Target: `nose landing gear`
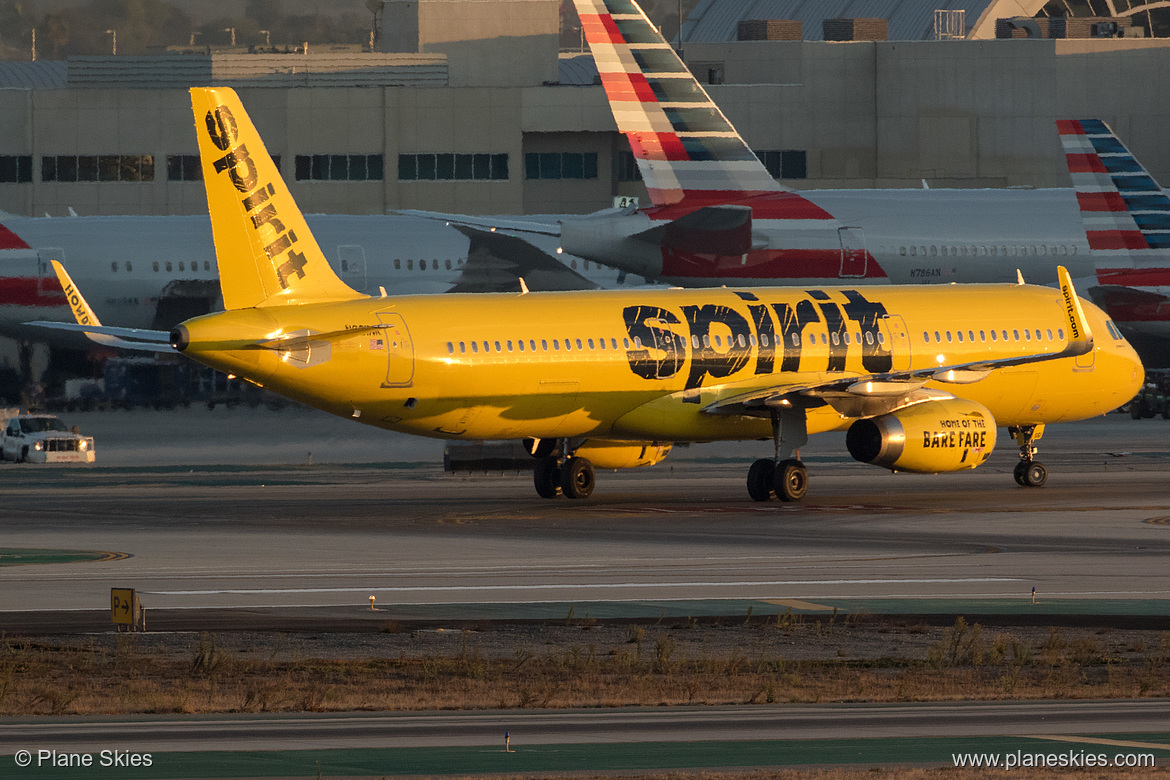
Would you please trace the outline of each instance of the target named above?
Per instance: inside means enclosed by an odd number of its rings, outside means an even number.
[[[1043,424],[1016,427],[1014,426],[1008,428],[1009,433],[1015,440],[1019,446],[1019,454],[1020,460],[1012,471],[1016,483],[1025,487],[1040,487],[1044,485],[1047,479],[1047,470],[1045,466],[1034,458],[1037,450],[1033,442],[1043,436]]]

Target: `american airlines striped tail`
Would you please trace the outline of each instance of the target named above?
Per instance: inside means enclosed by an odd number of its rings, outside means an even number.
[[[1156,257],[1170,257],[1170,200],[1155,181],[1103,121],[1095,120],[1059,120],[1057,124],[1071,177],[1085,226],[1090,249],[1103,256]]]
[[[1166,323],[1170,321],[1170,201],[1159,185],[1105,123],[1095,119],[1083,120],[1058,120],[1057,124],[1089,244],[1095,260],[1097,285],[1088,292],[1116,320],[1138,331],[1167,335]]]
[[[773,178],[636,3],[631,0],[574,0],[587,42],[590,46],[619,131],[626,135],[654,206],[665,206],[693,199],[699,206],[761,194],[788,191]]]

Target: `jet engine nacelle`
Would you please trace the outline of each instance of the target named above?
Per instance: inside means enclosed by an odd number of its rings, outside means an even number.
[[[576,456],[587,458],[598,469],[616,469],[631,468],[654,465],[664,459],[673,447],[671,443],[619,441],[586,440],[572,453]]]
[[[846,441],[848,451],[857,460],[897,471],[924,473],[948,472],[971,469],[983,463],[992,452],[996,441],[996,423],[989,410],[975,402],[958,398],[919,403],[885,415],[856,421],[848,429]]]

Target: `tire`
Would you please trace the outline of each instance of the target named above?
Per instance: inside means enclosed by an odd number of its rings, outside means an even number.
[[[1024,480],[1025,474],[1029,465],[1029,462],[1021,460],[1016,465],[1013,471],[1013,476],[1016,483],[1021,486],[1027,486]]]
[[[525,449],[532,457],[540,459],[552,456],[558,448],[559,443],[557,439],[538,439],[532,437],[523,439],[522,443]]]
[[[1136,420],[1141,418],[1141,404],[1137,401],[1132,401],[1130,407],[1130,415],[1132,419]]]
[[[556,458],[541,458],[534,467],[534,483],[537,493],[540,497],[548,499],[555,498],[560,490],[560,470]]]
[[[22,463],[28,463],[28,457],[29,447],[25,446],[21,448],[21,454],[17,461],[17,462]]]
[[[581,457],[570,457],[560,469],[560,482],[563,495],[571,499],[584,499],[589,497],[595,488],[595,474],[593,466],[588,459]]]
[[[774,484],[777,497],[786,502],[797,502],[803,500],[808,490],[808,477],[807,468],[800,461],[793,459],[788,459],[780,462],[775,468]]]
[[[769,459],[759,459],[753,463],[749,469],[747,480],[747,487],[749,495],[753,500],[760,502],[769,501],[774,495],[773,483],[775,468],[774,462]]]
[[[1028,464],[1023,477],[1024,484],[1029,487],[1040,487],[1044,485],[1047,479],[1047,470],[1045,466],[1036,460]]]

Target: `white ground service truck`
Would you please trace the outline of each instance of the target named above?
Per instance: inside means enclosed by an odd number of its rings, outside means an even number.
[[[91,463],[95,461],[94,439],[69,430],[58,417],[48,414],[12,414],[12,410],[8,410],[0,434],[0,458],[9,461],[40,463]]]

